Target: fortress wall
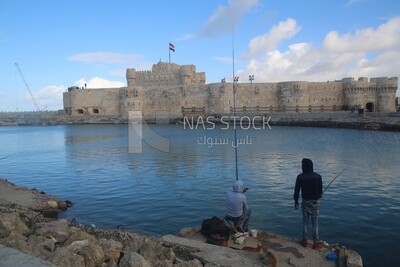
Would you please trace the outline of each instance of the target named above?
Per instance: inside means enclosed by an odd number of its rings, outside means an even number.
[[[147,118],[153,118],[158,114],[168,114],[172,117],[181,117],[183,108],[185,114],[191,111],[198,114],[207,113],[231,113],[234,105],[232,83],[221,83],[205,84],[205,72],[197,72],[194,65],[180,65],[160,62],[152,66],[152,71],[137,71],[133,69],[127,69],[127,74],[128,87],[116,89],[76,89],[64,94],[64,107],[68,114],[89,114],[120,115],[127,118],[129,110],[141,110]],[[368,78],[362,77],[357,80],[353,78],[344,78],[340,81],[316,82],[296,81],[273,83],[235,83],[238,112],[315,112],[340,111],[343,107],[354,108],[366,108],[372,111],[395,112],[395,99],[398,82],[397,77],[388,78],[384,77],[372,78],[368,83]]]
[[[128,116],[129,111],[134,110],[139,110],[143,112],[143,116],[147,119],[154,119],[156,115],[168,115],[171,117],[178,117],[182,115],[182,107],[191,108],[191,107],[202,108],[207,106],[206,99],[207,101],[207,96],[206,87],[201,85],[197,86],[187,86],[151,87],[136,87],[128,88],[126,93],[127,97],[126,99],[122,99],[121,104],[121,112],[122,116]]]
[[[277,83],[276,88],[277,86],[278,103],[279,107],[298,106],[300,101],[305,100],[301,97],[304,95],[304,89],[306,88],[306,84],[303,82],[279,82],[281,83]]]
[[[371,102],[371,100],[375,102],[375,98],[376,98],[374,89],[370,87],[370,83],[369,85],[368,80],[362,79],[358,81],[352,80],[349,78],[343,79],[344,81],[343,85],[344,89],[345,97],[345,104],[349,107],[357,106],[360,107],[365,107],[367,99]]]
[[[237,86],[237,107],[246,108],[246,111],[256,111],[257,106],[263,108],[276,107],[279,105],[278,100],[276,84],[274,83],[255,83],[251,84],[247,83],[238,83]],[[232,85],[230,85],[229,95],[228,99],[231,100],[228,107],[233,107],[233,92]]]
[[[93,115],[97,114],[102,115],[119,115],[119,93],[120,89],[116,88],[107,88],[105,89],[76,89],[69,92],[64,93],[65,102],[64,107],[68,115]]]
[[[239,83],[235,85],[237,93],[236,94],[237,106],[239,110],[245,108],[248,112],[255,111],[257,106],[263,109],[268,108],[271,106],[276,107],[278,106],[278,100],[276,92],[275,84],[271,83],[259,83],[247,84]],[[234,105],[233,92],[233,87],[232,83],[216,83],[208,85],[209,96],[208,102],[210,113],[231,113]]]
[[[220,114],[229,112],[229,103],[230,99],[227,97],[232,88],[229,88],[229,84],[223,83],[214,83],[208,85],[206,91],[208,92],[208,96],[206,100],[206,105],[207,109],[206,111],[211,114],[219,113]]]
[[[312,82],[296,81],[294,82],[281,82],[276,84],[276,88],[278,103],[279,107],[283,110],[289,109],[296,112],[305,111],[316,111],[340,110],[344,104],[345,97],[343,93],[343,87],[341,82]]]
[[[257,95],[253,101],[253,104],[254,102],[257,107],[257,105],[261,107],[276,107],[279,105],[279,101],[277,92],[277,88],[276,83],[257,83],[252,85],[256,88],[254,88],[253,95]]]
[[[309,82],[308,85],[305,96],[306,100],[305,103],[312,107],[312,109],[320,107],[322,110],[322,105],[324,108],[324,110],[330,109],[330,110],[334,109],[338,110],[342,108],[343,105],[345,105],[345,97],[343,91],[343,86],[341,82]]]

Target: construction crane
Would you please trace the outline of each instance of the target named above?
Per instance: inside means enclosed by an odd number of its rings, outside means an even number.
[[[39,106],[34,97],[34,96],[31,91],[29,85],[26,80],[22,72],[18,63],[14,63],[24,83],[25,87],[26,87],[28,92],[29,92],[31,98],[37,110],[37,111],[41,111],[41,110]]]

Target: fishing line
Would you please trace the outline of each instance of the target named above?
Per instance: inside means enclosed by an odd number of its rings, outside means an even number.
[[[238,80],[238,77],[235,77],[235,67],[234,48],[234,25],[232,20],[232,68],[232,76],[233,96],[233,102],[234,125],[233,124],[234,130],[234,137],[235,157],[235,165],[236,181],[238,181],[238,158],[237,153],[238,155],[237,148],[237,139],[236,120],[237,109],[236,106],[236,89],[235,84]]]
[[[336,179],[337,178],[346,170],[344,168],[344,170],[339,173],[339,174],[334,177],[328,185],[323,191],[322,193],[324,193],[329,187]]]

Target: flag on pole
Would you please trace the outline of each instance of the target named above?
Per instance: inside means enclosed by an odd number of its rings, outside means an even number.
[[[175,52],[175,46],[171,43],[169,43],[169,50],[173,50],[171,51]]]

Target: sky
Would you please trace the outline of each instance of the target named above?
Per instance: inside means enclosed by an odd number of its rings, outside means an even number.
[[[37,109],[16,67],[17,63],[40,110],[57,110],[63,108],[62,95],[69,86],[82,86],[86,83],[88,88],[122,87],[126,85],[125,70],[130,67],[139,70],[151,70],[152,65],[160,61],[168,63],[171,52],[171,62],[181,65],[194,64],[198,72],[206,72],[206,83],[220,82],[222,78],[232,82],[233,72],[239,77],[239,82],[249,82],[248,75],[254,75],[254,82],[311,81],[331,81],[349,77],[400,77],[400,2],[396,0],[233,0],[148,0],[144,1],[124,0],[57,0],[37,0],[33,1],[13,0],[0,0],[0,111],[33,111]],[[169,42],[175,46],[175,52],[169,51]]]

